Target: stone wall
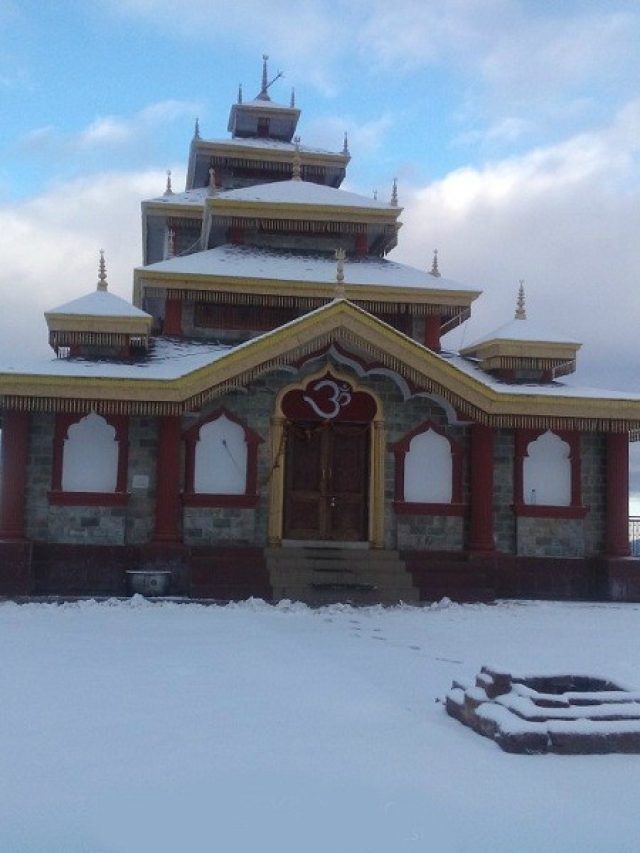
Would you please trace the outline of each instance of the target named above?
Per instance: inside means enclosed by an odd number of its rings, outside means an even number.
[[[512,508],[514,500],[514,492],[513,477],[515,444],[513,431],[501,429],[496,431],[494,450],[494,538],[496,550],[503,553],[512,554],[516,552],[516,529],[515,516]]]
[[[158,422],[153,418],[130,418],[129,430],[128,504],[123,507],[90,507],[50,506],[48,498],[52,475],[54,415],[40,413],[32,415],[26,498],[26,527],[28,537],[36,541],[101,545],[142,545],[152,540],[155,518],[155,493]],[[503,554],[548,557],[577,557],[601,554],[604,546],[606,467],[604,435],[595,434],[582,435],[582,500],[590,509],[584,519],[516,518],[513,509],[514,431],[498,429],[495,442],[494,515],[496,549]],[[463,448],[463,502],[469,504],[469,427],[449,423],[446,404],[420,395],[404,402],[399,386],[386,377],[376,376],[361,380],[340,362],[333,369],[351,378],[354,383],[377,394],[384,408],[386,452],[384,463],[385,547],[404,551],[423,550],[460,552],[468,542],[468,511],[462,516],[442,516],[422,514],[397,514],[395,510],[395,458],[391,447],[419,424],[431,420]],[[187,546],[242,545],[264,546],[267,542],[268,506],[271,472],[270,423],[278,391],[318,370],[327,362],[321,358],[307,365],[300,375],[283,369],[253,382],[249,389],[230,392],[212,401],[200,417],[224,406],[263,438],[258,448],[258,499],[256,507],[187,507],[183,514],[183,536]],[[197,419],[195,415],[184,419],[185,429]]]

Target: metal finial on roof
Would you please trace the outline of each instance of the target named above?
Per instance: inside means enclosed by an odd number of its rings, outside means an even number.
[[[377,189],[374,189],[373,192],[373,199],[376,200],[377,200],[378,196],[378,192]]]
[[[441,274],[439,270],[438,263],[438,248],[434,249],[432,265],[430,272],[431,275],[435,277],[441,277]]]
[[[200,139],[200,134],[199,119],[197,116],[195,120],[194,133],[193,138],[197,140],[198,139]]]
[[[167,175],[166,186],[164,194],[165,196],[173,194],[172,185],[171,174],[171,170],[167,170],[166,175]]]
[[[215,170],[213,166],[209,167],[209,172],[208,195],[213,196],[217,194],[217,190]]]
[[[238,92],[237,103],[242,105],[243,101],[242,83],[240,83],[238,87]]]
[[[295,146],[293,160],[292,179],[298,181],[302,179],[302,172],[300,152],[300,136],[295,136],[293,140]]]
[[[394,178],[393,183],[391,198],[390,205],[396,207],[398,206],[398,195],[397,182],[397,178]]]
[[[291,108],[295,108],[295,88],[292,87],[290,101],[290,106]]]
[[[522,320],[526,320],[525,294],[524,287],[524,280],[520,280],[515,315],[515,319]]]
[[[336,272],[336,276],[335,299],[344,299],[346,295],[344,283],[344,262],[346,258],[346,253],[344,248],[337,248],[335,254],[337,263]]]
[[[262,75],[261,90],[257,98],[264,100],[270,100],[270,97],[268,93],[268,82],[267,63],[269,58],[267,54],[263,54],[263,64]]]
[[[167,249],[166,254],[167,258],[171,258],[175,257],[176,239],[176,235],[174,227],[169,227],[167,235]]]
[[[348,134],[345,130],[344,134],[344,138],[343,147],[342,153],[345,155],[349,155],[348,138]]]
[[[97,286],[97,291],[106,291],[108,286],[107,283],[106,265],[104,255],[105,254],[103,249],[101,249],[99,255],[100,253],[99,264],[99,272]]]

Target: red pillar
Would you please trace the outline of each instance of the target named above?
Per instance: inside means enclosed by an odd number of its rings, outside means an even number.
[[[181,435],[180,418],[176,416],[165,416],[160,419],[160,426],[157,462],[156,487],[156,495],[155,542],[180,542],[180,481]]]
[[[170,292],[167,296],[165,304],[165,313],[163,333],[166,335],[182,337],[182,298],[172,298]]]
[[[436,352],[440,351],[440,315],[426,315],[425,320],[425,346],[430,349]]]
[[[606,545],[608,556],[625,557],[630,555],[629,531],[628,527],[629,507],[629,437],[627,433],[608,433],[607,438],[607,500],[606,523]]]
[[[8,410],[3,413],[2,427],[0,513],[0,539],[25,539],[25,500],[30,418],[29,413]]]
[[[470,495],[471,512],[470,523],[469,550],[476,551],[494,551],[493,515],[493,477],[494,455],[494,432],[492,428],[479,424],[473,424],[471,428]]]

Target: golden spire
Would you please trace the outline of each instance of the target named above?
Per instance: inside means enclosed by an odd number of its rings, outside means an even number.
[[[107,291],[107,282],[106,265],[104,255],[104,251],[102,248],[100,251],[99,268],[99,272],[97,286],[97,291]]]
[[[337,263],[336,272],[336,276],[335,299],[343,299],[346,297],[346,293],[344,283],[344,263],[346,256],[345,248],[337,248],[335,254]]]
[[[211,197],[217,195],[216,176],[214,167],[209,167],[209,174],[208,193]]]
[[[200,139],[200,134],[199,119],[197,116],[195,120],[194,133],[193,138],[196,140]]]
[[[291,108],[295,108],[295,88],[292,87],[290,101],[290,106]]]
[[[295,146],[293,160],[293,164],[292,179],[299,181],[302,179],[302,173],[300,153],[300,136],[295,136],[293,141]]]
[[[169,227],[167,237],[167,254],[166,252],[167,259],[175,257],[176,239],[176,235],[174,227]]]
[[[242,83],[240,83],[238,87],[238,92],[237,103],[242,105],[243,101]]]
[[[391,198],[390,204],[394,207],[398,207],[398,197],[397,182],[397,178],[394,178],[393,183]]]
[[[430,271],[430,274],[435,277],[441,277],[438,266],[438,248],[434,249],[432,267]]]
[[[515,315],[515,319],[522,320],[526,320],[525,296],[524,285],[524,280],[520,280]]]
[[[267,54],[263,54],[263,64],[262,75],[261,90],[258,96],[259,99],[264,100],[270,100],[270,97],[268,93],[268,84],[267,63],[269,58]]]
[[[170,169],[166,171],[167,178],[166,182],[166,186],[164,194],[166,196],[173,194],[171,176],[172,174]]]
[[[343,155],[347,156],[350,154],[348,144],[348,134],[345,130],[344,134],[344,138],[343,147],[342,151]]]

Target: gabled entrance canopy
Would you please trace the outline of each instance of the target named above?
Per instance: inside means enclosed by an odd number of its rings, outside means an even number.
[[[0,398],[4,408],[47,411],[78,411],[89,408],[99,412],[164,415],[193,411],[231,389],[245,386],[255,378],[285,366],[295,365],[302,358],[335,342],[362,355],[372,363],[402,376],[412,391],[436,394],[451,403],[463,416],[494,427],[556,428],[621,432],[640,430],[640,397],[615,392],[597,391],[555,383],[550,385],[506,385],[486,375],[468,361],[457,356],[438,355],[348,301],[335,300],[286,325],[234,347],[220,348],[210,355],[211,361],[189,370],[189,358],[183,358],[184,373],[179,362],[164,375],[154,374],[143,359],[134,364],[110,365],[83,363],[83,371],[71,376],[67,363],[51,361],[32,372],[16,370],[0,374]]]

